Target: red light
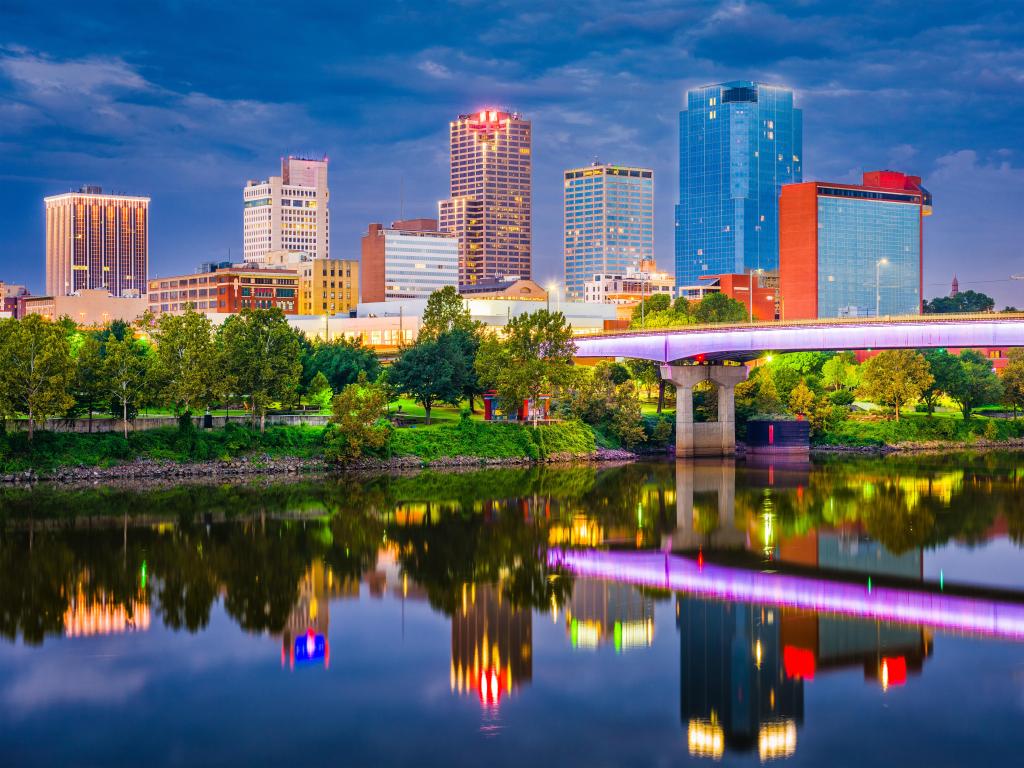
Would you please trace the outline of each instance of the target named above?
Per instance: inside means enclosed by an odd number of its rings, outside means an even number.
[[[783,656],[784,669],[787,677],[808,680],[813,680],[816,668],[816,663],[813,651],[788,645],[784,647]]]
[[[704,560],[703,553],[701,548],[698,553],[697,563],[700,570],[703,570]]]
[[[705,355],[703,354],[698,354],[695,359],[699,363],[703,363],[705,360]]]
[[[901,656],[899,657],[882,657],[882,665],[884,684],[889,686],[906,684],[907,670],[905,657]]]

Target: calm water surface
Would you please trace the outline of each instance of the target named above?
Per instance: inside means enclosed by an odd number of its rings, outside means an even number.
[[[0,765],[588,765],[1022,765],[1024,737],[1024,455],[982,454],[925,458],[846,459],[803,465],[645,463],[613,468],[520,469],[267,485],[185,486],[148,490],[0,491]]]

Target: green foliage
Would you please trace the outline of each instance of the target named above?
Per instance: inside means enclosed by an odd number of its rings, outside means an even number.
[[[746,381],[740,382],[735,389],[735,411],[739,437],[743,437],[746,422],[755,416],[762,417],[774,416],[784,413],[785,407],[779,396],[771,369],[765,366],[758,366]]]
[[[387,393],[381,385],[368,383],[364,374],[356,383],[348,385],[333,399],[331,425],[324,433],[324,456],[329,460],[342,462],[360,458],[364,455],[384,456],[393,430],[386,418],[388,399]]]
[[[637,382],[638,386],[644,388],[649,399],[654,388],[659,385],[660,375],[657,363],[649,360],[633,358],[630,358],[625,361],[625,365],[630,375]]]
[[[307,398],[310,404],[316,405],[322,410],[328,407],[333,399],[334,393],[327,378],[322,371],[318,371],[307,388]]]
[[[860,391],[863,396],[879,404],[892,407],[896,420],[900,420],[900,411],[903,406],[919,398],[926,388],[933,383],[933,376],[928,363],[924,356],[912,350],[886,350],[869,359],[862,365]]]
[[[105,356],[103,362],[103,379],[106,390],[110,398],[112,415],[122,420],[125,439],[128,435],[127,421],[135,418],[138,408],[145,398],[151,382],[152,359],[146,348],[128,335],[120,340],[111,335],[105,346]]]
[[[34,423],[65,412],[72,406],[74,401],[70,393],[74,372],[68,337],[64,328],[36,314],[31,314],[20,320],[0,320],[0,417],[12,416],[17,412],[24,413],[29,419],[29,441],[34,435]]]
[[[103,375],[103,349],[98,337],[93,334],[86,334],[81,336],[77,345],[76,357],[72,387],[76,413],[87,413],[90,422],[95,411],[99,409],[104,401],[105,387]]]
[[[906,417],[899,422],[892,420],[881,421],[847,420],[830,427],[816,442],[832,445],[888,445],[925,444],[940,442],[947,443],[951,442],[969,445],[982,436],[992,442],[1024,438],[1024,421],[1008,419],[991,419],[966,421],[947,417],[918,417]]]
[[[220,329],[218,337],[225,371],[231,391],[247,401],[254,422],[258,420],[261,432],[264,428],[266,411],[272,401],[290,402],[296,399],[302,366],[300,360],[300,342],[280,308],[269,309],[243,309],[240,313],[228,317]]]
[[[434,340],[443,334],[458,330],[473,333],[477,333],[477,324],[472,321],[465,301],[454,286],[447,286],[433,292],[428,298],[419,333],[419,340]]]
[[[698,303],[692,314],[697,323],[704,324],[733,323],[749,321],[749,311],[743,303],[720,292],[706,294]]]
[[[965,420],[969,420],[974,409],[980,406],[999,402],[1002,396],[1002,385],[992,369],[991,362],[978,352],[973,350],[964,350],[958,357],[959,364],[943,371],[943,378],[939,383],[943,391],[958,405]]]
[[[439,402],[457,405],[461,399],[470,370],[470,364],[454,337],[446,333],[438,337],[419,341],[416,345],[403,350],[387,372],[388,383],[399,393],[407,394],[424,407],[426,422],[429,426],[432,407]]]
[[[933,415],[936,405],[944,393],[943,387],[955,377],[960,365],[959,360],[944,349],[928,349],[923,351],[919,350],[927,362],[932,376],[932,382],[922,389],[920,398],[929,416]]]
[[[812,413],[815,405],[815,396],[812,390],[808,387],[804,381],[800,381],[793,389],[789,396],[788,403],[790,409],[793,413],[801,415],[808,416]]]
[[[222,374],[223,365],[213,338],[213,326],[208,317],[189,306],[181,315],[164,314],[159,317],[153,337],[155,342],[155,356],[153,370],[154,388],[164,402],[171,403],[176,412],[186,413],[207,408],[216,399],[223,398],[226,393],[225,380]]]
[[[925,301],[923,305],[923,311],[928,314],[943,314],[985,312],[993,311],[994,305],[994,300],[985,294],[971,290],[966,290],[952,297],[938,297]]]
[[[595,449],[594,433],[586,425],[571,421],[535,427],[513,423],[486,423],[465,419],[458,422],[425,427],[396,430],[391,436],[391,452],[397,456],[416,456],[428,461],[448,457],[461,456],[482,458],[518,458],[536,460],[563,454],[583,455],[592,453]]]
[[[1003,398],[1005,403],[1013,408],[1015,416],[1018,409],[1024,408],[1024,359],[1012,358],[1002,372]]]
[[[621,446],[632,447],[646,438],[641,421],[641,408],[634,383],[626,376],[624,380],[621,374],[626,372],[623,366],[603,361],[590,369],[581,370],[572,388],[563,399],[560,407],[567,417],[580,420],[602,431],[608,432]],[[617,377],[622,383],[616,382]]]
[[[855,401],[855,396],[853,392],[847,389],[841,389],[829,393],[828,396],[829,401],[834,405],[845,407],[852,405]]]
[[[334,391],[339,392],[345,387],[356,382],[360,373],[364,373],[369,380],[374,380],[379,376],[381,369],[379,361],[373,350],[365,346],[358,340],[353,342],[343,338],[339,338],[332,342],[316,341],[312,344],[308,344],[302,355],[302,383],[309,393],[311,384],[318,374],[323,374]]]
[[[495,388],[505,410],[513,410],[527,398],[539,403],[540,396],[571,383],[574,376],[573,357],[575,350],[571,329],[562,313],[540,310],[511,318],[505,328],[503,338],[491,335],[481,343],[475,365],[481,384]]]
[[[827,359],[821,366],[821,372],[822,386],[833,391],[837,391],[847,388],[855,388],[859,383],[854,354],[847,352],[843,352]]]

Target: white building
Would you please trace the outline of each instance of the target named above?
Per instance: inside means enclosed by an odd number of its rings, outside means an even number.
[[[370,224],[367,233],[363,236],[361,253],[362,269],[361,298],[367,302],[409,299],[426,299],[433,292],[448,286],[459,287],[459,242],[455,235],[438,231],[436,219],[413,219],[394,222],[390,228],[385,228],[380,224]]]
[[[328,161],[295,157],[282,158],[281,175],[271,177],[264,181],[248,181],[243,191],[244,209],[243,219],[244,233],[243,255],[246,262],[261,264],[269,251],[300,251],[308,253],[314,258],[329,258],[329,218]]]
[[[675,284],[674,278],[667,273],[654,271],[654,262],[645,262],[640,269],[629,269],[625,273],[613,274],[596,274],[584,284],[584,300],[589,303],[597,303],[627,305],[634,305],[657,294],[664,294],[673,299]]]

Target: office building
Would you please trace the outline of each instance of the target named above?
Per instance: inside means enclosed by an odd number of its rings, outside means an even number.
[[[361,299],[368,302],[425,298],[435,291],[448,286],[458,287],[459,278],[459,240],[455,235],[439,230],[435,219],[413,219],[393,222],[389,229],[378,223],[370,224],[361,244],[362,280]]]
[[[236,313],[245,308],[253,309],[279,307],[285,314],[294,315],[299,313],[299,274],[296,269],[285,267],[261,267],[257,265],[236,265],[214,271],[154,279],[149,282],[149,308],[154,315],[183,312],[189,304],[200,313]]]
[[[516,113],[489,109],[472,114],[461,115],[450,124],[450,198],[439,203],[440,228],[457,236],[459,247],[459,283],[466,286],[488,278],[514,276],[527,279],[532,277],[531,258],[531,123]]]
[[[471,285],[461,286],[459,291],[462,296],[483,299],[503,299],[521,301],[532,301],[543,302],[549,300],[549,292],[533,280],[511,277],[509,278],[494,278],[483,280]]]
[[[348,314],[359,303],[359,262],[355,260],[316,258],[305,252],[283,251],[270,251],[265,256],[265,266],[295,270],[299,277],[299,292],[298,315]]]
[[[802,112],[794,106],[794,93],[789,89],[745,80],[692,88],[687,95],[687,108],[680,113],[680,192],[676,213],[675,274],[678,285],[696,285],[702,275],[740,273],[758,269],[773,270],[778,268],[778,201],[782,185],[802,181]]]
[[[0,300],[2,300],[2,305],[0,309],[6,317],[17,318],[21,317],[23,313],[23,305],[24,299],[31,295],[26,286],[17,284],[10,284],[0,281]]]
[[[315,258],[329,258],[329,219],[328,160],[289,156],[281,160],[281,174],[262,181],[249,180],[243,190],[244,211],[243,216],[244,241],[243,256],[245,263],[263,263],[268,252],[281,250],[306,252]]]
[[[624,274],[638,269],[641,263],[654,259],[653,218],[653,170],[606,164],[596,162],[587,167],[565,170],[564,175],[564,260],[566,292],[570,299],[580,300],[584,299],[585,283],[598,274]]]
[[[810,182],[783,187],[780,206],[780,269],[781,317],[785,320],[808,318],[864,317],[915,314],[921,311],[923,250],[923,218],[931,213],[931,195],[921,185],[921,178],[892,171],[865,172],[862,185]]]
[[[667,273],[657,271],[656,264],[652,261],[642,261],[638,267],[630,268],[621,273],[595,273],[584,284],[582,300],[589,302],[634,306],[656,294],[666,294],[670,299],[674,297],[675,279]]]
[[[147,285],[148,267],[149,197],[103,194],[100,186],[83,186],[80,190],[45,198],[46,238],[46,294],[52,297],[69,295],[85,290],[101,290],[113,296],[137,297],[144,294]]]
[[[753,272],[742,274],[702,275],[698,284],[693,286],[680,286],[677,295],[690,301],[699,301],[710,293],[721,293],[740,302],[745,306],[749,317],[756,321],[773,321],[779,319],[779,278],[777,272]]]

